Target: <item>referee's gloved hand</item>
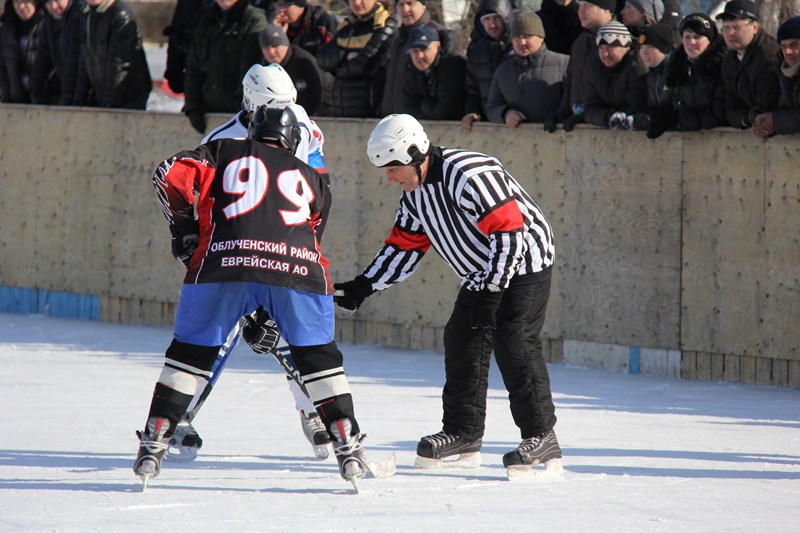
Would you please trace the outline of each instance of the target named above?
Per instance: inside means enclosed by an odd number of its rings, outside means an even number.
[[[334,283],[334,303],[341,308],[352,311],[357,310],[366,298],[375,292],[372,288],[371,284],[363,275],[359,275],[353,280],[341,283]]]
[[[477,293],[472,305],[470,315],[470,320],[472,329],[496,329],[497,325],[496,316],[502,297],[503,291],[498,287],[492,285],[493,290],[485,288]]]

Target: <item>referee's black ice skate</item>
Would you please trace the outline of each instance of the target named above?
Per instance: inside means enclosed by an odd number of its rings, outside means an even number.
[[[146,427],[144,432],[138,430],[136,433],[140,441],[138,455],[133,467],[134,472],[142,478],[142,491],[146,490],[150,478],[156,477],[159,475],[162,462],[167,452],[169,439],[166,435],[170,427],[170,423],[167,419],[156,417],[151,417],[147,422]]]
[[[174,433],[169,441],[169,452],[166,458],[171,461],[186,462],[195,460],[199,449],[203,446],[203,441],[191,423],[183,422],[179,422]]]
[[[351,435],[352,423],[350,419],[345,418],[331,422],[330,431],[333,436],[333,448],[339,467],[342,478],[352,483],[356,491],[360,491],[358,481],[365,476],[369,470],[361,443],[365,436],[359,433]]]
[[[503,463],[507,470],[507,474],[510,480],[554,480],[563,477],[563,470],[561,450],[554,431],[550,430],[543,435],[525,439],[514,450],[503,455]],[[534,469],[538,465],[543,465],[545,469]]]
[[[319,459],[325,459],[329,457],[331,448],[331,439],[320,417],[316,412],[309,413],[307,417],[305,412],[300,411],[301,422],[304,434],[312,446],[315,457]]]
[[[422,438],[417,445],[417,456],[414,467],[427,469],[446,468],[476,468],[480,466],[481,462],[480,450],[482,445],[482,439],[470,439],[442,431]]]

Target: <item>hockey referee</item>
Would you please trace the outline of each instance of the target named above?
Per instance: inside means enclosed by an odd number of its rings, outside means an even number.
[[[368,141],[367,154],[374,165],[385,170],[388,183],[396,183],[403,191],[393,227],[384,245],[363,272],[351,281],[334,284],[334,301],[340,308],[356,310],[365,298],[411,276],[430,246],[457,272],[462,285],[444,332],[446,382],[443,391],[443,431],[422,438],[418,443],[416,464],[418,468],[473,467],[480,466],[480,450],[484,433],[490,356],[493,350],[509,395],[511,412],[523,438],[521,444],[502,458],[510,477],[562,475],[561,451],[553,429],[556,421],[548,371],[542,353],[540,335],[548,302],[555,249],[552,228],[536,203],[495,157],[467,150],[432,146],[421,124],[409,114],[387,115],[376,125]],[[532,469],[542,463],[546,469]]]

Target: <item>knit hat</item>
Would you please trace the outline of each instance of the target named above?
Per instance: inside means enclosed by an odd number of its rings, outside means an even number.
[[[778,29],[777,34],[777,40],[779,43],[787,39],[800,39],[800,16],[797,16],[790,18],[783,22]]]
[[[616,9],[616,0],[584,0],[588,3],[595,5],[600,8],[614,13]]]
[[[664,5],[662,0],[626,0],[626,3],[629,4],[643,14],[656,22],[660,21],[664,13]]]
[[[627,47],[632,45],[632,36],[626,26],[615,20],[611,21],[597,30],[596,39],[597,46],[604,44],[615,46],[620,46]]]
[[[716,16],[716,19],[721,19],[724,21],[739,19],[748,19],[758,21],[759,17],[758,7],[756,3],[749,0],[731,0],[725,4],[724,10]]]
[[[274,24],[268,24],[259,34],[259,42],[261,49],[270,46],[277,46],[282,45],[289,46],[290,42],[284,30],[281,26]]]
[[[413,27],[409,33],[408,42],[406,48],[407,52],[414,48],[419,49],[427,49],[431,42],[440,40],[438,30],[433,26],[425,24],[421,24]]]
[[[665,23],[657,23],[659,24],[648,25],[641,28],[641,33],[638,40],[640,45],[651,45],[665,54],[670,52],[674,47],[673,30],[671,26]]]
[[[707,37],[709,41],[713,41],[718,36],[718,30],[716,24],[707,14],[701,12],[698,12],[687,15],[680,23],[679,28],[679,32],[682,37],[684,31],[688,29],[697,35]]]
[[[514,37],[534,35],[543,38],[545,37],[545,30],[542,22],[539,16],[534,12],[527,9],[515,11],[511,25],[511,36]]]

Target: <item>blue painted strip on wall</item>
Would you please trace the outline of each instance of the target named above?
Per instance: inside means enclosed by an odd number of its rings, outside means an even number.
[[[96,295],[17,287],[0,286],[0,312],[44,314],[56,317],[95,320],[100,320],[100,297]]]
[[[628,348],[629,350],[628,373],[633,374],[640,374],[640,363],[641,351],[640,347],[632,346]]]

